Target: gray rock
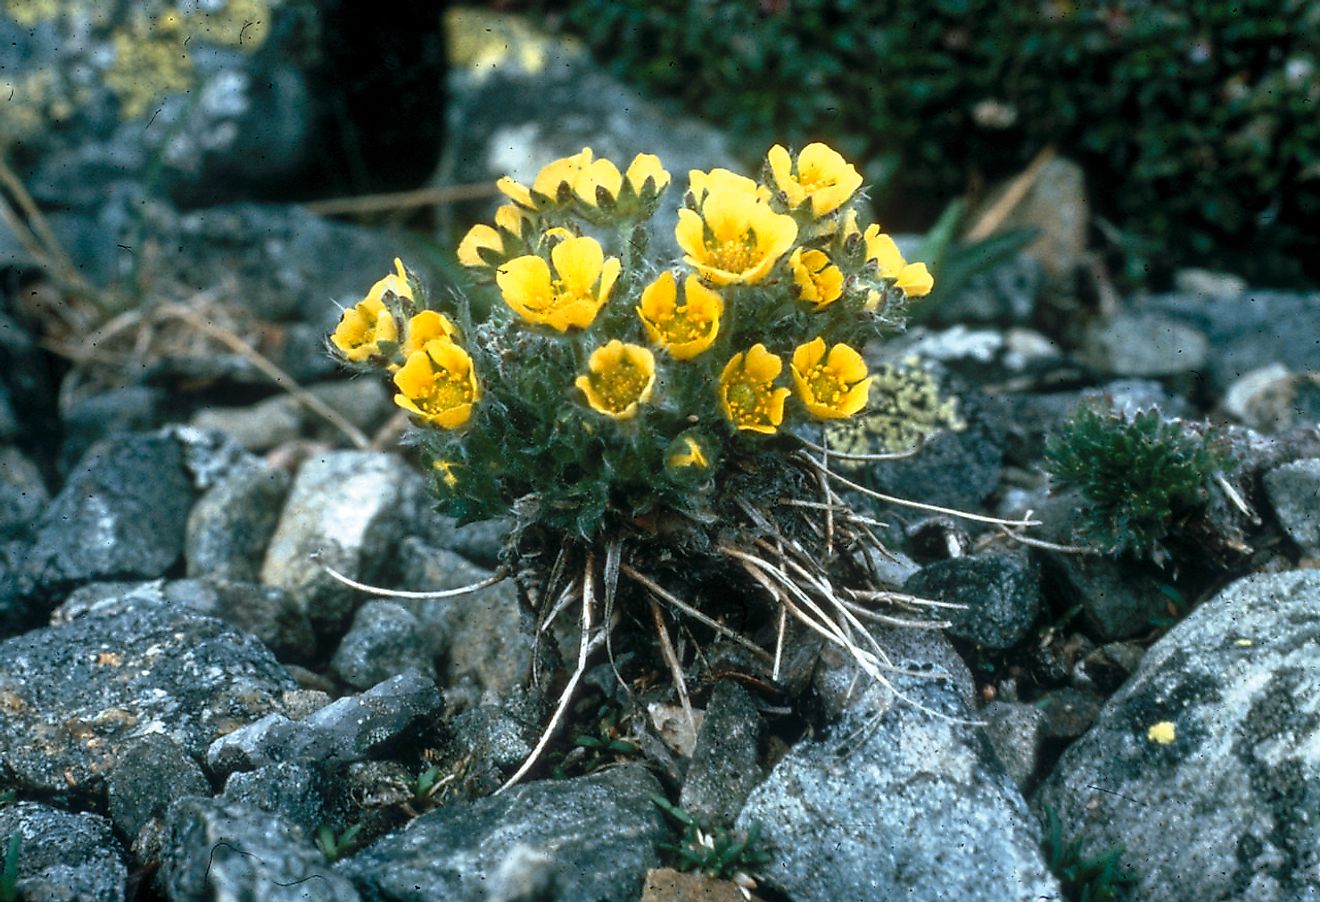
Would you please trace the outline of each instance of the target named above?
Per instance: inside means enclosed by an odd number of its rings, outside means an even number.
[[[1144,301],[1146,307],[1198,330],[1209,339],[1209,354],[1206,369],[1213,389],[1221,394],[1239,377],[1263,366],[1278,363],[1297,373],[1320,371],[1320,318],[1315,314],[1320,308],[1320,294],[1294,293],[1252,290],[1241,294],[1206,297],[1195,294],[1172,294],[1152,296]]]
[[[1282,465],[1266,473],[1263,481],[1276,517],[1284,529],[1306,556],[1313,557],[1320,556],[1320,458],[1309,458]]]
[[[466,767],[465,782],[480,791],[491,792],[500,787],[510,774],[528,758],[541,734],[548,711],[544,698],[538,691],[531,690],[500,699],[500,704],[487,704],[471,707],[455,716],[450,723],[452,753],[457,759],[471,762]]]
[[[1043,716],[1041,731],[1046,738],[1071,740],[1085,733],[1092,725],[1100,712],[1104,699],[1095,692],[1069,686],[1049,690],[1041,694],[1033,703]]]
[[[1085,341],[1086,355],[1091,363],[1104,372],[1126,377],[1165,377],[1189,374],[1201,369],[1206,361],[1209,349],[1206,336],[1198,330],[1175,319],[1148,312],[1123,311],[1090,331]]]
[[[706,708],[680,795],[680,807],[710,826],[730,826],[751,792],[763,775],[759,761],[764,725],[753,699],[739,684],[723,679],[716,684]]]
[[[668,838],[668,831],[649,797],[662,791],[654,776],[638,766],[624,766],[578,779],[525,783],[500,795],[449,805],[418,817],[405,830],[387,836],[336,866],[367,898],[473,900],[531,898],[550,900],[635,900],[640,893],[646,869],[659,864],[658,844]]]
[[[298,473],[263,562],[261,581],[288,590],[307,612],[318,632],[333,633],[345,627],[363,595],[333,580],[312,555],[349,577],[370,582],[398,546],[414,496],[421,491],[421,478],[393,455],[359,451],[338,451],[307,461]]]
[[[183,529],[195,495],[179,443],[167,433],[150,433],[110,438],[88,450],[62,489],[33,526],[35,541],[22,566],[18,590],[28,595],[32,614],[46,614],[49,600],[79,584],[97,580],[157,578],[175,563],[183,549]]]
[[[106,779],[106,787],[109,813],[117,829],[127,837],[136,837],[149,820],[163,813],[172,802],[186,795],[210,796],[211,788],[200,766],[173,739],[161,734],[146,734],[126,743]]]
[[[223,795],[224,800],[276,815],[301,829],[305,836],[314,836],[316,831],[329,820],[326,802],[326,777],[319,768],[295,762],[278,762],[247,772],[236,772],[229,777],[225,784]]]
[[[22,532],[40,513],[49,501],[49,495],[40,471],[20,450],[11,446],[0,447],[0,535],[11,535]]]
[[[1045,281],[1043,265],[1033,254],[1023,252],[987,271],[973,277],[955,293],[941,296],[939,302],[922,308],[922,321],[937,326],[951,326],[957,324],[981,324],[1003,326],[1029,323]]]
[[[1026,252],[1038,259],[1051,283],[1063,286],[1082,262],[1087,249],[1087,238],[1090,219],[1085,177],[1082,167],[1069,159],[1057,158],[1047,163],[1021,201],[1012,207],[1004,222],[1004,231],[1019,228],[1035,228],[1040,232]]]
[[[400,600],[400,604],[416,617],[430,644],[430,653],[440,661],[441,681],[448,687],[471,684],[480,692],[502,697],[525,685],[530,668],[535,629],[531,612],[520,603],[514,582],[507,580],[468,595],[444,600]],[[473,564],[455,552],[431,547],[412,536],[403,540],[398,550],[401,587],[419,591],[440,590],[474,584],[490,577],[493,573]]]
[[[946,430],[938,432],[923,445],[919,453],[911,457],[872,464],[867,471],[868,485],[882,492],[931,504],[974,510],[997,488],[1002,474],[1004,445],[1008,424],[1003,405],[957,380],[942,380],[941,396],[955,395],[958,399],[957,413],[966,425],[961,431]]]
[[[1167,616],[1169,599],[1159,588],[1162,581],[1160,572],[1150,565],[1128,559],[1117,560],[1101,555],[1082,555],[1041,550],[1038,556],[1046,581],[1052,581],[1060,595],[1081,604],[1083,617],[1089,632],[1102,641],[1128,639],[1149,631],[1154,618]],[[1084,502],[1076,492],[1071,490],[1049,497],[1036,512],[1042,522],[1041,539],[1070,545],[1075,542],[1073,525]]]
[[[203,494],[191,510],[186,527],[185,553],[188,576],[204,576],[219,580],[257,582],[267,547],[275,528],[292,479],[286,471],[262,465],[241,469]]]
[[[981,717],[986,721],[985,734],[999,761],[1008,775],[1020,789],[1025,789],[1038,767],[1045,715],[1038,707],[1024,703],[995,701],[988,704],[981,710]]]
[[[435,673],[434,657],[426,642],[424,626],[407,608],[394,600],[371,600],[358,609],[351,626],[331,660],[331,668],[347,684],[359,689],[364,689],[405,670],[413,669],[434,679]]]
[[[241,899],[259,902],[302,902],[309,899],[355,902],[360,898],[348,880],[333,871],[302,829],[277,815],[231,801],[190,797],[181,799],[169,809],[166,818],[167,833],[163,843],[160,880],[170,899]]]
[[[0,409],[0,433],[5,441],[15,441],[31,452],[39,448],[47,455],[54,442],[47,443],[60,427],[55,386],[46,354],[37,346],[35,338],[27,329],[4,312],[0,312]],[[4,246],[8,233],[8,228],[0,228],[0,267],[10,265]],[[12,309],[7,303],[0,310]]]
[[[149,386],[131,385],[80,398],[74,402],[63,416],[64,440],[61,452],[61,469],[70,471],[95,443],[107,437],[152,430],[165,422],[164,406],[166,398],[163,390]]]
[[[1309,701],[1320,695],[1315,665],[1320,601],[1320,571],[1306,570],[1246,576],[1196,608],[1148,651],[1135,675],[1105,706],[1093,728],[1067,750],[1037,796],[1037,803],[1057,810],[1065,836],[1082,836],[1082,854],[1093,855],[1118,844],[1124,846],[1123,868],[1137,880],[1137,898],[1290,900],[1320,897],[1320,827],[1313,815],[1320,793],[1320,716]]]
[[[1145,652],[1142,646],[1129,642],[1110,642],[1092,650],[1085,655],[1073,672],[1073,682],[1080,688],[1092,688],[1106,695],[1116,691],[1139,666]]]
[[[342,415],[346,420],[367,434],[374,432],[398,409],[393,403],[394,385],[386,379],[367,377],[333,381],[321,382],[307,386],[308,392]],[[332,425],[318,417],[309,416],[304,409],[303,417],[318,437],[329,440],[338,438],[339,434]],[[439,286],[434,290],[442,290]]]
[[[433,681],[410,670],[359,694],[340,698],[296,722],[277,711],[217,739],[206,752],[207,767],[215,774],[224,775],[284,761],[317,761],[332,764],[359,760],[395,742],[418,725],[438,716],[443,706],[443,701]]]
[[[191,425],[197,428],[220,431],[230,436],[244,448],[252,452],[263,452],[298,438],[302,432],[303,420],[300,403],[288,395],[279,395],[246,407],[209,407],[198,411],[191,419]]]
[[[1010,777],[1003,771],[978,727],[968,723],[970,679],[965,668],[951,679],[926,679],[895,672],[885,674],[903,698],[845,664],[830,664],[833,653],[822,661],[830,675],[818,680],[834,696],[840,687],[855,685],[854,701],[821,737],[796,744],[751,795],[736,824],[743,831],[759,820],[771,862],[760,872],[770,886],[798,901],[889,898],[1032,899],[1060,894],[1041,857],[1039,828]],[[946,671],[948,658],[936,647],[947,640],[929,634],[912,636],[893,630],[875,632],[895,668]]]
[[[120,847],[106,818],[90,813],[70,813],[34,802],[23,801],[0,807],[0,848],[6,847],[12,834],[19,833],[20,839],[15,899],[31,900],[76,900],[88,902],[122,902],[126,897],[127,872]]]
[[[1007,649],[1019,644],[1028,636],[1042,605],[1037,570],[1022,556],[1011,554],[988,554],[953,558],[930,563],[905,583],[905,592],[966,606],[965,610],[947,610],[952,635],[992,649]]]
[[[426,543],[437,548],[452,550],[482,567],[493,569],[499,565],[501,553],[512,529],[512,522],[505,518],[497,518],[456,526],[455,520],[433,511],[434,503],[424,495],[414,528],[415,535]]]
[[[168,603],[184,605],[200,613],[216,617],[260,639],[281,661],[307,663],[314,657],[315,638],[307,615],[288,593],[278,588],[245,582],[228,582],[204,580],[178,580],[163,584],[161,592]]]
[[[261,644],[220,621],[140,597],[129,603],[88,613],[72,622],[30,632],[0,643],[0,696],[6,716],[0,719],[0,770],[20,791],[97,796],[104,791],[105,776],[134,739],[157,732],[171,739],[189,756],[199,757],[213,740],[279,707],[279,695],[296,684]]]

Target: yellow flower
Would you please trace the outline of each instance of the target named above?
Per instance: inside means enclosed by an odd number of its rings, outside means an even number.
[[[423,349],[430,340],[453,340],[458,332],[452,322],[445,316],[439,312],[427,310],[417,314],[408,321],[402,350],[405,360],[415,352]]]
[[[838,419],[852,416],[865,407],[873,377],[869,377],[865,362],[856,350],[844,344],[835,344],[826,354],[826,344],[822,338],[818,337],[812,341],[795,348],[791,364],[791,371],[797,394],[812,415],[820,419]]]
[[[409,355],[405,364],[392,378],[399,391],[393,399],[397,405],[442,428],[457,428],[467,423],[471,416],[472,405],[480,398],[481,393],[471,359],[465,350],[448,340],[434,339],[425,344],[424,348]]]
[[[575,185],[575,191],[582,200],[591,206],[598,206],[599,192],[603,190],[611,202],[616,201],[623,184],[623,176],[613,162],[607,159],[598,159],[584,168]]]
[[[527,218],[524,212],[515,204],[505,204],[497,209],[495,217],[496,228],[483,224],[474,225],[458,245],[457,256],[460,264],[466,267],[487,267],[491,265],[480,251],[485,250],[493,252],[496,257],[508,256],[509,250],[507,237],[520,238]]]
[[[590,237],[569,237],[553,247],[550,254],[554,273],[544,259],[532,255],[517,257],[497,269],[496,280],[506,303],[529,322],[547,325],[563,333],[572,327],[585,328],[591,325],[600,309],[608,299],[622,266],[617,258],[605,259],[600,245]]]
[[[593,152],[588,146],[577,154],[555,160],[543,167],[534,179],[531,191],[553,199],[557,198],[562,186],[567,185],[567,190],[585,198],[593,160]]]
[[[413,302],[413,293],[401,260],[394,258],[396,273],[391,273],[375,283],[363,300],[345,312],[331,337],[331,343],[351,362],[361,362],[381,353],[380,342],[396,342],[398,337],[397,323],[385,304],[387,294]]]
[[[507,176],[503,176],[496,181],[496,188],[516,203],[519,207],[529,210],[537,210],[537,204],[527,187]]]
[[[812,143],[803,148],[798,156],[795,167],[787,150],[779,144],[771,148],[767,156],[776,186],[785,194],[790,209],[795,209],[810,201],[812,215],[818,218],[834,211],[847,202],[863,182],[861,174],[836,151],[822,143]]]
[[[670,452],[667,458],[667,464],[670,468],[677,469],[692,467],[707,469],[710,464],[700,444],[692,435],[680,435],[671,446]]]
[[[690,276],[685,280],[683,306],[677,306],[677,286],[672,272],[667,271],[643,290],[640,305],[636,309],[649,338],[679,360],[688,360],[709,349],[718,335],[720,320],[723,313],[723,302],[719,294],[703,285],[696,276]]]
[[[878,224],[869,225],[864,234],[866,245],[867,260],[875,262],[880,276],[894,281],[906,297],[924,297],[932,290],[934,282],[924,263],[906,263],[891,236],[880,232]]]
[[[801,300],[813,303],[818,312],[842,296],[843,275],[837,266],[833,265],[828,255],[820,250],[797,248],[790,257],[789,264]]]
[[[782,422],[784,402],[790,391],[785,388],[777,388],[772,384],[782,371],[782,360],[759,343],[752,346],[747,352],[735,354],[725,366],[720,377],[719,398],[723,411],[737,429],[773,435]]]
[[[439,473],[442,480],[446,486],[452,489],[457,485],[458,479],[454,471],[458,465],[451,461],[438,459],[432,463],[432,468]]]
[[[637,154],[629,166],[625,176],[634,193],[639,197],[643,195],[646,184],[651,183],[653,194],[658,195],[666,189],[671,180],[670,174],[663,168],[661,162],[657,156],[652,154]]]
[[[723,193],[728,192],[745,195],[762,202],[768,202],[772,196],[770,190],[750,178],[723,168],[717,168],[710,171],[693,170],[689,172],[689,192],[696,210],[701,210],[708,195],[715,192]]]
[[[773,212],[768,205],[743,192],[723,190],[706,194],[700,213],[681,208],[675,232],[677,243],[685,252],[685,261],[697,269],[706,280],[718,285],[739,283],[754,284],[765,278],[775,264],[792,245],[797,235],[797,226],[792,217]]]
[[[614,419],[623,420],[635,417],[640,405],[650,400],[655,384],[655,358],[648,349],[614,339],[592,353],[588,361],[589,374],[576,377],[575,385],[585,393],[590,408]]]

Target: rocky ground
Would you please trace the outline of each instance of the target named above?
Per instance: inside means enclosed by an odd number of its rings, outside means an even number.
[[[1035,547],[958,518],[883,508],[892,587],[965,606],[946,631],[886,628],[876,634],[904,674],[891,691],[860,686],[850,664],[803,639],[781,688],[693,662],[688,676],[700,717],[695,733],[679,718],[662,670],[632,705],[607,662],[589,672],[568,727],[532,780],[491,796],[533,749],[558,686],[528,686],[536,626],[510,580],[451,603],[370,596],[331,580],[320,564],[382,587],[427,591],[479,582],[498,567],[508,524],[456,526],[433,513],[422,478],[398,447],[386,387],[338,373],[322,342],[339,314],[401,254],[436,286],[447,285],[447,206],[432,240],[276,203],[196,206],[223,167],[171,173],[173,195],[150,193],[144,172],[91,165],[132,151],[130,131],[115,128],[44,149],[28,175],[76,272],[114,297],[150,276],[147,309],[182,308],[248,343],[286,382],[184,316],[93,319],[16,236],[0,231],[0,899],[56,899],[739,899],[735,884],[677,873],[682,826],[652,799],[680,806],[717,838],[759,831],[755,850],[722,870],[753,872],[764,900],[1070,898],[1088,878],[1087,862],[1120,848],[1117,870],[1137,899],[1320,899],[1320,431],[1320,295],[1256,290],[1224,275],[1185,271],[1174,293],[1112,296],[1087,253],[1082,175],[1063,160],[1052,164],[1014,216],[1043,230],[1043,240],[969,285],[876,355],[877,361],[917,358],[957,402],[964,429],[939,433],[917,457],[873,466],[872,486],[926,502],[1004,516],[1036,512]],[[484,21],[455,31],[442,185],[520,176],[585,144],[615,159],[656,152],[672,172],[734,164],[731,138],[631,94],[569,50],[515,33],[516,54],[491,54]],[[1174,567],[1058,549],[1074,542],[1079,499],[1050,491],[1041,466],[1045,438],[1083,398],[1222,424],[1240,454],[1230,480],[1245,505],[1230,553],[1183,559]],[[212,119],[184,120],[177,135],[229,134]],[[542,637],[541,650],[571,662],[573,639]],[[254,152],[213,143],[210,161]],[[84,181],[55,177],[63,159]]]

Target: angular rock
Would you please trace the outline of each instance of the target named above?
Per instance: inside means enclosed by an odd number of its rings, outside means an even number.
[[[732,824],[749,794],[763,776],[759,760],[764,726],[754,701],[744,688],[736,683],[724,680],[717,683],[706,707],[679,799],[679,806],[710,827],[726,827]]]
[[[1043,715],[1040,729],[1044,737],[1051,739],[1061,739],[1070,740],[1082,735],[1092,726],[1101,709],[1104,699],[1096,693],[1073,687],[1062,687],[1047,691],[1034,700],[1034,705]]]
[[[512,529],[512,523],[506,518],[497,518],[456,526],[454,520],[434,511],[434,504],[428,496],[420,496],[421,508],[416,515],[413,532],[416,537],[433,547],[455,551],[472,562],[482,567],[493,569],[499,565],[501,553]]]
[[[0,447],[0,536],[14,535],[23,532],[37,517],[50,500],[43,477],[36,466],[14,446]]]
[[[1278,363],[1295,373],[1320,372],[1320,318],[1315,315],[1320,306],[1320,294],[1251,290],[1241,294],[1223,295],[1209,298],[1193,294],[1152,295],[1143,302],[1147,308],[1196,329],[1209,339],[1206,370],[1214,392],[1222,393],[1240,376],[1264,366]]]
[[[1037,769],[1043,728],[1046,716],[1038,707],[1024,703],[995,701],[988,704],[980,711],[981,717],[986,721],[985,734],[999,761],[1009,776],[1020,789],[1025,788]]]
[[[1039,828],[1013,782],[1000,766],[977,727],[954,721],[969,718],[968,675],[937,681],[891,672],[886,675],[906,700],[844,663],[827,664],[826,684],[838,688],[859,680],[856,699],[820,738],[797,743],[752,793],[736,824],[743,831],[759,820],[771,862],[761,871],[766,883],[798,902],[893,898],[1022,899],[1057,896],[1060,888],[1041,858]],[[875,632],[896,668],[944,669],[927,636],[909,638],[896,631]]]
[[[63,418],[64,438],[60,459],[62,470],[70,471],[93,445],[103,439],[128,433],[153,430],[165,422],[164,406],[166,399],[164,391],[154,387],[131,385],[84,397],[72,404]]]
[[[196,496],[180,444],[167,433],[132,434],[105,440],[87,452],[63,488],[33,526],[35,541],[21,568],[18,590],[30,596],[30,617],[44,616],[55,596],[87,581],[154,578],[163,574],[181,556],[186,518]]]
[[[198,758],[215,739],[280,707],[280,693],[295,688],[294,681],[258,641],[215,619],[140,597],[102,612],[92,611],[73,622],[30,632],[0,643],[0,769],[20,791],[47,793],[57,798],[71,793],[95,797],[104,791],[104,781],[134,740],[156,732],[174,741],[186,755]]]
[[[381,599],[367,602],[358,609],[351,626],[331,660],[331,668],[347,684],[359,689],[367,688],[402,671],[411,669],[435,678],[434,656],[426,645],[424,625],[408,609],[396,601]]]
[[[127,872],[120,847],[106,818],[87,812],[74,814],[31,801],[23,801],[0,807],[0,850],[6,849],[11,836],[18,832],[20,839],[15,898],[26,900],[76,900],[88,902],[122,902],[126,897]]]
[[[1320,458],[1309,458],[1285,464],[1267,472],[1264,477],[1265,488],[1276,517],[1289,536],[1307,557],[1320,557]]]
[[[241,469],[208,490],[198,500],[189,515],[186,530],[185,552],[188,576],[203,576],[218,580],[256,582],[259,577],[267,546],[274,531],[292,479],[286,471],[262,465]]]
[[[190,420],[192,427],[223,432],[232,438],[245,449],[252,452],[263,452],[300,437],[303,421],[300,404],[288,395],[279,395],[246,407],[209,407],[198,411]]]
[[[988,554],[953,558],[930,563],[904,584],[906,592],[950,603],[966,605],[966,610],[947,610],[952,635],[992,649],[1008,649],[1023,641],[1029,633],[1039,613],[1042,604],[1037,571],[1023,556],[1010,554]]]
[[[1314,816],[1320,792],[1320,715],[1312,701],[1320,696],[1320,677],[1315,666],[1320,630],[1320,571],[1305,570],[1245,576],[1193,610],[1148,651],[1136,673],[1106,704],[1093,728],[1067,749],[1035,801],[1058,812],[1065,837],[1082,836],[1082,855],[1094,855],[1116,845],[1123,846],[1122,868],[1137,880],[1136,898],[1294,900],[1320,895],[1320,824]]]
[[[470,594],[448,600],[399,600],[400,604],[417,618],[427,639],[430,654],[440,661],[441,682],[449,688],[472,684],[480,692],[503,697],[525,685],[530,668],[535,629],[532,614],[521,604],[513,580],[506,580]],[[456,588],[488,580],[493,574],[452,551],[434,548],[413,537],[404,539],[399,549],[400,585],[406,589],[422,591]]]
[[[167,811],[160,880],[171,899],[229,898],[268,902],[303,902],[310,898],[332,902],[356,902],[360,897],[349,882],[326,864],[324,857],[301,828],[277,815],[224,799],[182,798]]]
[[[210,796],[211,788],[200,766],[173,740],[163,734],[147,734],[126,743],[106,781],[109,812],[115,825],[123,835],[135,838],[149,820],[163,813],[171,803],[186,795]]]
[[[626,766],[565,781],[541,781],[520,785],[500,795],[447,805],[416,818],[404,831],[388,835],[335,867],[350,878],[367,898],[470,899],[616,900],[630,902],[639,896],[646,870],[659,864],[658,844],[668,838],[668,830],[649,797],[663,792],[657,780],[642,767]]]
[[[359,451],[336,451],[305,462],[298,473],[268,548],[261,572],[261,581],[290,591],[321,633],[333,633],[345,627],[362,598],[361,593],[336,582],[312,556],[352,578],[371,581],[396,549],[415,496],[421,489],[421,478],[393,455]]]
[[[1091,331],[1086,340],[1086,353],[1090,362],[1103,372],[1129,377],[1165,377],[1189,374],[1202,368],[1209,352],[1207,337],[1197,330],[1174,319],[1146,312],[1124,311]]]
[[[227,775],[237,770],[247,770],[283,761],[320,761],[331,765],[358,760],[394,742],[420,723],[438,715],[444,704],[433,681],[411,670],[384,682],[361,694],[341,698],[296,721],[276,712],[221,737],[206,752],[207,767],[215,774]]]
[[[329,820],[326,803],[326,778],[321,768],[293,762],[280,762],[261,767],[253,771],[232,773],[225,784],[223,798],[228,801],[241,804],[249,808],[277,815],[302,829],[305,836],[314,836],[316,831]]]

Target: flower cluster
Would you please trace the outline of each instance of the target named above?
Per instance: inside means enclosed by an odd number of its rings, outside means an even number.
[[[658,213],[672,178],[655,156],[640,153],[624,170],[589,150],[548,163],[528,186],[504,177],[497,185],[509,201],[496,211],[493,225],[474,225],[458,246],[458,259],[493,302],[489,316],[475,323],[465,295],[430,310],[401,264],[344,315],[330,342],[345,361],[391,370],[398,404],[426,425],[419,440],[450,512],[473,519],[533,505],[536,518],[589,537],[607,518],[628,523],[674,511],[698,520],[715,508],[723,471],[784,448],[768,439],[812,422],[838,422],[865,411],[873,379],[862,353],[866,342],[901,325],[906,300],[929,293],[933,282],[923,263],[909,263],[879,226],[859,224],[861,174],[824,144],[810,144],[795,155],[779,145],[769,151],[760,181],[723,169],[690,172],[672,232],[677,259],[653,259]]]

